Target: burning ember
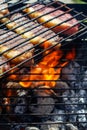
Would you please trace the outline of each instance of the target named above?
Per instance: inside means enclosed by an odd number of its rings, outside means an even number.
[[[30,74],[31,75],[24,77],[22,80],[24,81],[20,82],[20,84],[21,86],[26,88],[30,87],[45,86],[46,86],[46,89],[48,85],[48,89],[50,87],[55,87],[56,83],[55,81],[59,79],[60,77],[61,72],[62,68],[62,67],[66,66],[69,62],[69,60],[73,60],[74,59],[76,54],[75,53],[75,48],[74,48],[70,51],[66,53],[68,54],[64,55],[64,52],[62,50],[58,50],[52,51],[49,55],[49,51],[45,51],[47,52],[44,54],[48,54],[41,60],[43,61],[40,62],[35,66],[31,69]],[[67,60],[64,62],[63,63],[61,59],[64,57]]]

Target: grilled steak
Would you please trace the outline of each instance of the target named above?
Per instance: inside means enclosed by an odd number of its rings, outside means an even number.
[[[15,22],[19,25],[23,27],[24,27],[25,31],[29,32],[30,31],[31,33],[32,31],[35,36],[38,35],[39,37],[48,40],[46,39],[52,38],[48,41],[52,41],[49,43],[52,45],[54,45],[55,42],[57,44],[59,41],[60,40],[58,36],[55,36],[55,33],[53,31],[49,30],[47,30],[49,29],[44,27],[44,26],[39,25],[36,21],[34,22],[29,19],[30,18],[24,17],[21,13],[17,13],[13,15],[12,14],[11,20]],[[38,42],[39,44],[39,41]],[[47,46],[48,48],[48,45]]]
[[[30,14],[28,15],[32,18],[36,18],[40,16],[41,16],[43,17],[41,17],[36,20],[40,23],[41,23],[46,22],[45,24],[44,25],[44,26],[49,28],[55,26],[57,26],[52,29],[52,30],[57,33],[58,32],[65,30],[66,29],[70,29],[65,32],[62,32],[65,34],[70,35],[78,31],[78,25],[77,25],[73,27],[72,26],[78,22],[76,19],[72,18],[73,17],[69,14],[68,13],[64,14],[63,13],[65,12],[61,10],[58,10],[46,15],[43,16],[41,15],[45,14],[54,10],[56,9],[52,7],[46,7],[43,5],[38,4],[36,5],[32,6],[34,7],[29,7],[24,10],[23,11]],[[63,15],[59,17],[57,18],[55,18],[56,16],[61,15],[62,13]],[[66,22],[66,20],[70,19],[71,17],[72,19]],[[37,11],[35,10],[39,9],[41,10]],[[49,19],[50,21],[48,22],[45,21],[48,21]],[[42,8],[43,6],[44,8]],[[40,9],[41,7],[42,9]],[[36,12],[33,12],[34,11]],[[34,13],[31,13],[32,12]],[[52,19],[53,18],[55,19]],[[63,22],[65,23],[62,23]],[[59,24],[61,25],[58,25]]]
[[[7,59],[5,57],[1,56],[0,57],[0,74],[4,74],[2,73],[4,72],[10,68],[10,67],[9,63],[5,63]],[[0,77],[1,79],[1,75]]]
[[[19,36],[13,32],[9,31],[8,33],[8,29],[6,32],[6,30],[2,30],[1,28],[0,33],[0,40],[1,44],[2,42],[6,42],[0,45],[0,51],[1,53],[7,50],[7,52],[3,53],[4,57],[6,57],[8,59],[13,58],[11,61],[11,63],[16,64],[17,64],[27,59],[32,57],[33,55],[34,49],[30,49],[34,46],[28,41],[29,42],[25,42],[25,39],[24,39],[20,36]],[[31,60],[28,62],[28,66],[29,65],[33,64],[33,60]],[[9,49],[11,48],[13,47],[13,49]],[[24,42],[23,44],[20,43]],[[15,56],[17,58],[14,58]],[[15,37],[17,38],[14,38]],[[9,40],[10,39],[12,40]],[[18,47],[15,47],[16,46]],[[29,49],[31,50],[28,50]],[[18,56],[19,55],[21,56]]]

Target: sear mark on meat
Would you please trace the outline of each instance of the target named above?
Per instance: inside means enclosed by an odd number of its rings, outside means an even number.
[[[54,32],[50,30],[48,32],[48,29],[43,26],[38,24],[35,20],[35,22],[32,21],[28,18],[23,16],[23,14],[19,13],[17,13],[11,16],[13,17],[9,18],[18,24],[18,25],[23,26],[26,31],[28,32],[28,30],[32,31],[34,33],[32,34],[38,35],[43,38],[47,39],[52,38],[49,40],[53,41],[51,42],[52,44],[53,46],[53,42],[54,42],[58,43],[60,39],[57,35],[56,37]],[[18,20],[15,20],[16,19]],[[37,26],[39,27],[36,27]],[[33,28],[35,29],[32,29]]]
[[[12,47],[13,47],[15,48],[8,51],[7,52],[7,53],[2,54],[8,59],[12,58],[16,56],[17,57],[10,61],[15,64],[16,64],[21,62],[27,59],[32,57],[34,52],[34,49],[30,49],[33,47],[33,44],[28,41],[29,42],[24,41],[26,40],[24,39],[20,36],[19,37],[16,33],[9,31],[11,32],[9,32],[5,30],[2,30],[1,28],[0,33],[0,42],[6,42],[4,43],[0,46],[0,51],[1,53],[11,48]],[[28,65],[30,65],[34,63],[33,59],[32,61],[31,59],[28,63]],[[13,37],[18,36],[15,38]],[[22,44],[20,43],[25,42]],[[10,39],[12,40],[9,40]],[[16,46],[18,47],[15,47]],[[28,50],[29,49],[31,50]],[[22,53],[24,54],[21,54]],[[19,55],[21,56],[18,56]]]

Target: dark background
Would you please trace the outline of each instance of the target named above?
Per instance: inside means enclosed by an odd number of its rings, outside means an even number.
[[[80,12],[84,12],[84,13],[87,17],[87,4],[67,4],[70,8],[74,8],[75,10]]]

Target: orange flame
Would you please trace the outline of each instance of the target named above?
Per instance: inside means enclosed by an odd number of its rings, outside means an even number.
[[[66,54],[66,59],[71,60],[75,59],[76,55],[75,50],[75,48],[72,48],[72,50]]]
[[[31,69],[30,75],[23,78],[24,81],[20,82],[20,84],[21,86],[26,88],[29,87],[33,87],[44,86],[48,87],[46,86],[50,87],[48,86],[53,87],[55,87],[56,83],[55,81],[59,79],[60,77],[60,75],[62,67],[63,67],[68,64],[68,61],[66,61],[62,63],[61,64],[60,60],[64,55],[62,50],[56,50],[54,51],[49,54],[48,53],[51,51],[46,51],[45,55],[46,54],[48,54],[48,55],[43,58],[41,62]],[[68,60],[73,60],[75,57],[75,49],[72,49],[72,51],[67,53],[65,57]],[[58,64],[60,67],[56,69],[55,67],[57,66]]]
[[[63,55],[63,52],[60,50],[56,50],[58,51],[53,51],[52,53],[48,54],[50,52],[48,51],[45,53],[49,55],[45,56],[41,62],[33,68],[32,67],[31,74],[29,77],[26,77],[22,80],[28,80],[31,82],[20,82],[20,84],[24,87],[29,87],[33,85],[34,83],[34,87],[37,86],[41,85],[50,86],[55,86],[55,82],[54,81],[58,79],[59,75],[57,75],[57,71],[54,69],[55,65],[56,67],[59,61]],[[34,82],[34,81],[38,81],[39,82]]]

